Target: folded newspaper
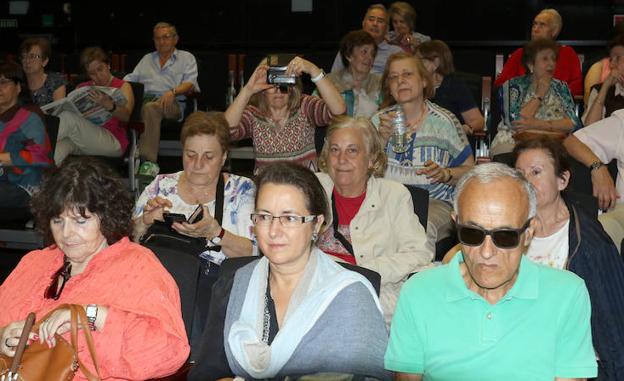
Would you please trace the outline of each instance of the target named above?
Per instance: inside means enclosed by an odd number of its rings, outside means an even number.
[[[41,110],[47,114],[57,116],[63,111],[71,111],[81,115],[86,119],[96,125],[101,126],[111,119],[112,114],[102,106],[95,102],[89,95],[90,90],[98,90],[110,96],[116,105],[121,106],[126,105],[127,99],[119,88],[96,86],[85,86],[76,89],[70,93],[64,98],[41,107]]]

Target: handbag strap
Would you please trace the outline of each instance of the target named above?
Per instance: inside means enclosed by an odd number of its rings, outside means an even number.
[[[90,329],[87,323],[88,319],[83,306],[72,304],[69,306],[71,313],[71,342],[76,351],[76,355],[79,366],[82,372],[88,380],[100,380],[101,378],[93,340]],[[92,374],[84,365],[78,356],[77,345],[78,326],[79,324],[82,332],[83,332],[87,345],[90,354],[97,374],[97,377]]]
[[[30,334],[33,326],[35,322],[36,316],[34,312],[30,312],[27,317],[25,322],[13,360],[11,365],[9,374],[16,374],[22,359],[28,340]]]
[[[221,227],[222,224],[224,204],[224,174],[220,174],[217,185],[215,201],[215,214],[214,218],[215,218]]]
[[[331,200],[332,202],[332,215],[333,235],[352,256],[354,256],[354,250],[352,245],[346,238],[343,234],[339,232],[338,227],[338,215],[335,200],[333,193],[332,194]]]

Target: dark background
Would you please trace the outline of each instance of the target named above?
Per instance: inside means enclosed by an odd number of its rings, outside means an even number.
[[[111,53],[126,54],[124,64],[117,67],[120,72],[130,71],[142,56],[153,49],[152,28],[157,21],[167,21],[177,26],[180,37],[178,48],[191,51],[198,58],[200,82],[205,107],[222,110],[227,76],[228,54],[246,54],[245,67],[246,77],[265,53],[281,51],[299,53],[329,71],[342,34],[360,28],[362,18],[368,6],[378,1],[346,0],[313,0],[313,11],[308,13],[291,13],[291,0],[215,0],[199,2],[185,1],[69,1],[56,0],[30,1],[29,13],[24,16],[9,15],[9,0],[0,0],[0,55],[14,54],[23,38],[34,33],[51,38],[54,53],[49,68],[70,74],[79,73],[78,54],[85,46],[99,45]],[[532,18],[543,8],[557,8],[562,15],[564,23],[559,41],[574,47],[577,52],[585,55],[584,70],[605,54],[605,44],[611,34],[614,14],[624,12],[624,0],[572,0],[550,1],[528,0],[486,0],[472,1],[431,0],[427,1],[410,1],[418,13],[416,31],[447,41],[453,50],[457,70],[494,76],[496,54],[509,54],[529,37]],[[71,13],[64,13],[66,3],[71,7]],[[6,28],[6,21],[17,26]],[[380,1],[387,6],[392,1]]]

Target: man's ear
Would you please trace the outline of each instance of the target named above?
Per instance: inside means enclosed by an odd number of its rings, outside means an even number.
[[[535,217],[531,219],[531,220],[528,227],[525,231],[523,237],[524,235],[524,240],[523,245],[524,247],[528,247],[533,238],[538,225],[538,221]]]

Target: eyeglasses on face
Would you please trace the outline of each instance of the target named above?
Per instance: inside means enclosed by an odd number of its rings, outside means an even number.
[[[457,223],[458,240],[463,244],[469,246],[480,246],[484,241],[486,236],[491,236],[494,245],[502,249],[510,249],[515,248],[519,245],[521,236],[528,227],[531,220],[529,219],[520,229],[503,228],[490,230],[484,229],[478,227],[465,225]]]
[[[21,60],[23,61],[38,60],[42,58],[42,55],[38,54],[22,54],[21,56]]]
[[[58,300],[64,288],[66,283],[71,276],[71,270],[72,266],[69,261],[64,261],[64,262],[60,269],[58,270],[52,275],[50,284],[47,288],[44,293],[44,298]],[[59,280],[61,280],[60,288],[59,285]]]
[[[278,219],[281,225],[288,228],[296,227],[309,222],[316,221],[318,216],[314,215],[304,216],[292,215],[288,215],[274,216],[270,214],[266,213],[252,213],[251,218],[252,222],[257,226],[261,226],[265,227],[270,225],[274,219]]]

